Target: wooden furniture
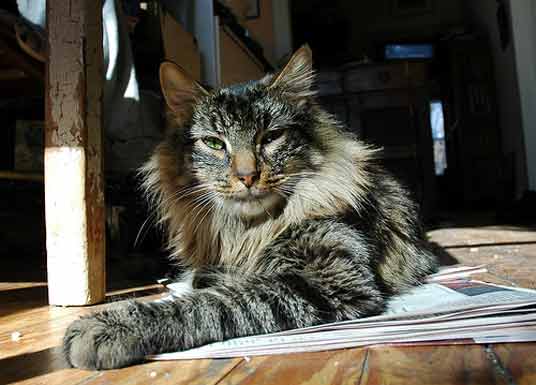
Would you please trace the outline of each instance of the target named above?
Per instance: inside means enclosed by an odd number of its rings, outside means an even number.
[[[14,25],[17,20],[14,16],[0,10],[0,94],[0,98],[6,97],[36,95],[41,95],[44,82],[44,64],[25,53],[18,44],[16,38]]]
[[[90,2],[86,0],[71,0],[67,8],[62,0],[49,0],[47,4],[47,23],[49,58],[47,64],[47,85],[45,93],[45,208],[47,243],[48,287],[49,303],[55,305],[84,305],[102,302],[105,294],[105,214],[103,165],[102,161],[103,145],[102,108],[104,77],[102,42],[102,15],[100,2]]]
[[[494,77],[493,61],[488,43],[485,39],[471,39],[455,40],[447,44],[445,49],[450,71],[443,81],[449,106],[446,122],[449,128],[446,133],[448,162],[449,166],[448,179],[449,188],[461,202],[469,205],[499,202],[509,197],[513,198],[513,191],[506,191],[514,186],[514,155],[503,156],[502,152],[500,127],[496,95],[496,83]]]
[[[191,75],[196,81],[201,81],[201,57],[197,45],[193,36],[187,31],[183,27],[179,22],[160,5],[159,7],[160,25],[160,30],[164,55],[164,60],[169,60],[179,65]]]
[[[249,50],[234,34],[229,28],[224,25],[219,25],[219,41],[221,85],[223,86],[259,79],[264,75],[264,66],[254,56]]]
[[[362,65],[347,65],[337,70],[319,73],[319,85],[320,101],[329,110],[339,117],[349,128],[361,138],[383,149],[382,156],[384,166],[409,187],[420,204],[424,216],[429,216],[434,206],[435,194],[435,181],[432,137],[431,132],[429,106],[430,100],[428,87],[429,79],[427,64],[418,62],[393,62],[389,63]]]
[[[0,9],[0,115],[2,119],[2,128],[0,132],[0,180],[16,180],[39,181],[43,179],[42,173],[34,172],[23,172],[14,170],[14,148],[16,132],[16,120],[21,119],[42,120],[42,106],[36,109],[35,100],[42,100],[44,88],[44,64],[25,53],[18,44],[14,26],[17,21],[17,17]]]

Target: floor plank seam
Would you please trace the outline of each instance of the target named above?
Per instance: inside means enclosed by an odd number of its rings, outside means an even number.
[[[508,368],[504,366],[499,357],[493,349],[493,345],[488,344],[484,346],[484,350],[486,354],[487,359],[491,362],[492,366],[497,374],[498,374],[505,380],[508,385],[517,385],[515,380]]]
[[[363,377],[365,373],[368,369],[368,362],[370,349],[368,347],[365,352],[365,355],[361,369],[360,375],[358,380],[357,385],[361,385],[362,383]]]
[[[221,382],[231,374],[231,373],[245,362],[246,362],[246,359],[243,358],[240,360],[234,365],[225,373],[224,372],[223,376],[218,379],[213,385],[217,385],[221,384]]]
[[[83,385],[88,384],[97,378],[105,374],[102,372],[98,372],[85,378],[79,382],[77,382],[74,384],[72,385]],[[78,370],[76,369],[71,369],[74,370]]]
[[[460,249],[480,248],[497,247],[520,246],[528,245],[532,245],[536,244],[536,241],[518,241],[514,242],[507,242],[485,243],[466,244],[458,245],[450,245],[442,246],[445,250]]]

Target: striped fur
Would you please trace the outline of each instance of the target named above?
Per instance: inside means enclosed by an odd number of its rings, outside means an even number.
[[[64,340],[66,358],[73,366],[98,369],[119,367],[142,361],[145,355],[184,349],[234,337],[270,332],[373,315],[382,311],[388,298],[418,284],[437,267],[435,257],[427,250],[418,221],[416,208],[405,190],[376,163],[377,151],[343,130],[339,123],[315,103],[310,49],[302,47],[279,74],[267,76],[259,81],[208,92],[186,77],[179,69],[167,64],[161,70],[163,91],[170,109],[168,135],[141,170],[144,189],[158,222],[166,233],[170,254],[185,270],[181,294],[172,301],[145,303],[133,302],[80,319],[69,327]],[[235,172],[238,153],[255,154],[258,180],[248,191]],[[217,141],[218,149],[205,144],[208,136]]]

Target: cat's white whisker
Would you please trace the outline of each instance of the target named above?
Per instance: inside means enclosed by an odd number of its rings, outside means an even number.
[[[194,234],[197,234],[197,231],[199,227],[203,222],[209,214],[213,209],[215,204],[214,201],[210,201],[209,204],[210,204],[205,210],[206,212],[200,220],[194,229]]]
[[[192,212],[196,212],[194,216],[191,220],[192,223],[196,223],[196,220],[199,215],[203,212],[203,209],[207,207],[214,199],[215,194],[212,192],[206,193],[205,196],[192,208]],[[195,235],[195,230],[194,233]]]
[[[206,204],[206,203],[210,201],[213,197],[214,196],[209,193],[205,193],[205,194],[200,197],[200,198],[191,209],[191,212],[196,212],[195,216],[192,220],[192,222],[195,222],[195,219],[199,214],[202,210],[202,209]],[[192,203],[194,203],[193,200]]]
[[[142,241],[145,235],[144,235],[142,239],[141,235],[143,230],[149,221],[150,221],[156,218],[156,213],[152,212],[154,213],[149,214],[149,215],[142,224],[139,229],[133,244],[134,249],[138,244],[138,240],[139,241],[141,237]],[[147,234],[148,230],[148,228],[146,232]]]

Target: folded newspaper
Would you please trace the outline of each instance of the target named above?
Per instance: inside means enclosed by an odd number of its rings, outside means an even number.
[[[318,351],[384,344],[480,343],[519,342],[536,341],[536,291],[514,287],[503,286],[471,279],[471,275],[487,271],[484,266],[468,267],[464,265],[452,268],[447,268],[429,277],[427,283],[406,294],[394,298],[390,301],[386,312],[378,316],[285,331],[277,333],[239,338],[211,344],[185,351],[155,355],[147,358],[154,360],[169,360],[236,357]],[[173,294],[173,283],[167,287]]]

